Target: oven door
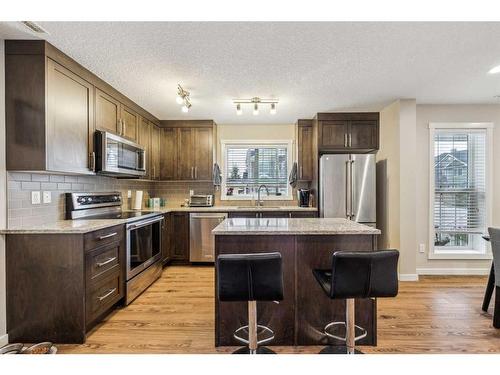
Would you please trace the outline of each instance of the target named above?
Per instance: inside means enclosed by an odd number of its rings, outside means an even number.
[[[142,176],[146,174],[146,152],[142,146],[114,134],[108,132],[96,131],[95,141],[96,147],[96,164],[97,172],[103,174],[115,176],[119,175],[126,176]]]
[[[127,273],[127,281],[160,259],[161,257],[162,226],[163,216],[159,216],[145,220],[131,223],[126,226],[127,233],[126,237]]]

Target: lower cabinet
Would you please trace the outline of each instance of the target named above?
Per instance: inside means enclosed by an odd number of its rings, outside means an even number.
[[[261,211],[257,212],[253,211],[246,211],[242,212],[238,211],[239,212],[229,212],[228,217],[231,218],[311,218],[318,217],[318,211]]]
[[[83,343],[89,330],[102,320],[125,296],[125,229],[123,224],[84,234],[6,234],[7,328],[10,342],[35,342],[50,341],[60,343]]]
[[[189,248],[190,244],[189,229],[189,213],[177,212],[173,212],[171,218],[172,223],[171,226],[171,231],[172,235],[170,256],[172,260],[177,263],[185,263],[189,262]]]

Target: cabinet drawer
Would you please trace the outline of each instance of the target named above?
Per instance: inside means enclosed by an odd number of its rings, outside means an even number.
[[[120,245],[115,243],[108,246],[102,247],[90,252],[86,256],[86,270],[87,280],[91,281],[99,277],[112,272],[119,269],[120,251]]]
[[[85,234],[84,239],[84,245],[85,251],[91,250],[98,247],[115,242],[119,242],[123,238],[124,232],[124,225],[119,225],[117,226],[111,227],[89,233]]]
[[[93,321],[117,302],[118,302],[123,295],[123,288],[120,275],[120,272],[117,271],[91,287],[87,286],[88,290],[87,291],[86,311],[87,325]]]

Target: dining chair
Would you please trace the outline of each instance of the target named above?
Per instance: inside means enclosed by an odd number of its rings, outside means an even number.
[[[495,276],[496,275],[500,275],[500,228],[495,228],[489,227],[488,229],[491,245],[493,256],[493,262]],[[496,328],[500,328],[500,277],[498,276],[495,279],[495,303],[493,319],[493,326]]]

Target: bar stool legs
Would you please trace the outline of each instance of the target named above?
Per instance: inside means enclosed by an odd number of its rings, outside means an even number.
[[[351,298],[346,299],[346,322],[333,322],[326,325],[324,331],[326,336],[334,338],[345,342],[347,346],[329,346],[320,351],[320,354],[364,354],[360,351],[355,349],[355,341],[365,337],[367,334],[366,330],[359,326],[355,325],[355,299]],[[328,332],[328,328],[340,325],[345,325],[345,337],[341,337]],[[361,335],[356,336],[356,328],[362,331]]]
[[[275,352],[266,347],[260,347],[257,345],[266,343],[270,341],[274,338],[274,332],[269,328],[265,326],[257,324],[257,301],[248,301],[248,326],[244,326],[235,331],[234,336],[237,340],[248,345],[248,347],[241,348],[234,352],[234,354],[275,354]],[[270,334],[270,336],[261,340],[258,340],[258,332],[259,328],[263,332]],[[246,329],[248,329],[248,340],[238,334]]]

